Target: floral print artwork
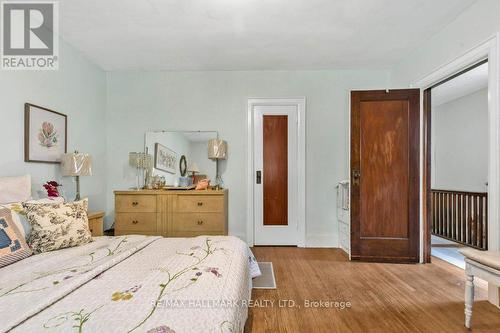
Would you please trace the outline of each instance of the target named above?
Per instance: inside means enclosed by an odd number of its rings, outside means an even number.
[[[58,141],[58,133],[53,124],[49,122],[43,122],[41,127],[39,131],[38,138],[40,145],[47,148],[55,147],[57,145]]]

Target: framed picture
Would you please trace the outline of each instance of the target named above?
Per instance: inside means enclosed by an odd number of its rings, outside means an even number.
[[[25,162],[56,163],[60,163],[62,154],[67,153],[67,116],[58,112],[42,107],[25,102],[25,133],[24,137],[25,143]]]
[[[155,143],[155,154],[154,156],[155,168],[164,171],[174,174],[176,173],[177,165],[177,153],[164,146],[159,143]]]

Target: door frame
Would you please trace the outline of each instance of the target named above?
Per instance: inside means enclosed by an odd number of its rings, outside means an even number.
[[[431,251],[430,180],[430,138],[431,123],[430,114],[430,95],[427,89],[488,58],[489,73],[488,85],[489,139],[488,186],[488,244],[489,250],[500,251],[500,225],[499,221],[500,215],[500,207],[498,203],[500,199],[500,137],[499,72],[500,63],[499,58],[498,42],[500,38],[500,34],[498,33],[469,50],[459,57],[445,64],[411,85],[421,89],[421,176],[421,248],[421,262],[429,263]]]
[[[247,119],[247,220],[246,227],[247,235],[246,239],[249,246],[254,246],[254,226],[255,222],[254,217],[254,174],[255,176],[254,164],[254,106],[297,106],[298,113],[297,118],[297,127],[298,135],[297,140],[298,152],[297,156],[298,176],[297,184],[298,190],[298,206],[297,210],[298,214],[297,221],[298,232],[297,247],[306,247],[306,226],[305,203],[306,194],[305,181],[305,113],[306,101],[305,97],[294,97],[292,98],[248,98]]]

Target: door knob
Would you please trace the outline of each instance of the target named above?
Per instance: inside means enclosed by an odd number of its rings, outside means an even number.
[[[360,183],[361,174],[360,170],[352,170],[352,184],[358,186]]]

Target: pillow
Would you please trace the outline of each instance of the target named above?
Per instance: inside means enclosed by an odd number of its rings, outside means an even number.
[[[27,218],[32,228],[31,233],[28,238],[28,243],[34,253],[40,253],[85,244],[92,241],[92,237],[89,229],[87,216],[88,200],[86,199],[77,202],[53,204],[23,203]]]
[[[12,219],[21,233],[25,240],[28,238],[31,231],[31,226],[26,217],[26,214],[24,210],[23,206],[21,202],[12,203],[3,205],[0,205],[11,210]],[[47,198],[36,200],[31,200],[27,202],[29,203],[41,204],[46,203],[64,203],[64,197],[55,197],[53,198]]]
[[[0,203],[6,204],[7,203],[22,202],[31,199],[31,178],[29,174],[24,176],[10,177],[0,177]]]
[[[32,252],[26,243],[15,223],[13,223],[11,216],[11,210],[3,208],[0,211],[0,267],[2,267],[10,264],[30,256]]]

